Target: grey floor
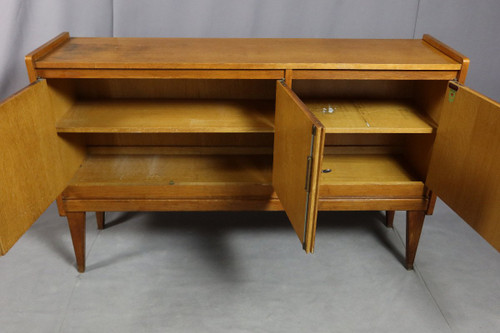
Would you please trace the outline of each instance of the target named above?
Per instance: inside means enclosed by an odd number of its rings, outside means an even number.
[[[87,273],[77,274],[67,225],[53,204],[0,262],[0,332],[332,332],[500,332],[500,255],[439,201],[434,215],[426,219],[414,271],[406,271],[403,267],[404,214],[397,212],[394,230],[384,228],[382,213],[320,213],[314,255],[305,255],[283,213],[107,213],[108,227],[102,231],[96,230],[95,215],[87,214]]]

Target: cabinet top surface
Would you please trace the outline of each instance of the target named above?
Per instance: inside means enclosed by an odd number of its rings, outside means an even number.
[[[379,70],[459,70],[461,65],[422,40],[331,39],[303,39],[245,38],[241,39],[223,38],[72,38],[36,62],[36,68],[123,69],[324,69]]]

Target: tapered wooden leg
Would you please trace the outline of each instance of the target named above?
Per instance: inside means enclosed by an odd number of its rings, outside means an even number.
[[[414,260],[415,258],[418,245],[425,217],[425,211],[407,211],[406,224],[407,222],[406,231],[406,268],[409,270],[413,269]]]
[[[393,228],[393,223],[395,215],[395,211],[386,211],[386,227],[389,228]]]
[[[76,258],[77,268],[80,273],[83,273],[85,270],[85,241],[86,237],[85,232],[85,212],[67,212],[68,223],[71,235]]]
[[[105,226],[105,212],[95,212],[96,216],[97,226],[99,230],[103,230]]]

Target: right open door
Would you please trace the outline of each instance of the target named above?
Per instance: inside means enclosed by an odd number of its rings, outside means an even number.
[[[278,82],[276,92],[276,105],[273,166],[273,186],[279,198],[294,229],[303,245],[304,250],[308,253],[313,252],[316,227],[318,192],[318,177],[320,170],[325,135],[323,126],[292,91],[284,83]]]
[[[439,127],[433,151],[426,185],[433,191],[484,238],[500,252],[500,104],[466,87],[450,81],[446,98],[443,105]]]

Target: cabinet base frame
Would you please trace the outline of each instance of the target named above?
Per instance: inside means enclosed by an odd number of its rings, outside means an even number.
[[[194,199],[169,199],[153,200],[135,199],[113,200],[62,200],[68,221],[74,248],[78,271],[82,273],[85,271],[85,216],[87,211],[95,211],[98,229],[104,229],[104,221],[105,211],[233,211],[283,211],[279,199],[273,198],[267,200],[261,199]],[[413,269],[413,265],[426,212],[427,199],[404,199],[341,198],[337,199],[319,199],[319,210],[350,210],[354,211],[365,210],[388,210],[392,221],[394,210],[407,210],[406,249],[405,267],[409,270]]]

